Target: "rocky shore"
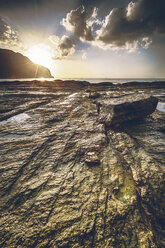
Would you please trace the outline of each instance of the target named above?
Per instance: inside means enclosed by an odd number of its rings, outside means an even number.
[[[53,82],[36,81],[30,82],[0,82],[0,155],[1,159],[0,166],[0,247],[11,248],[33,247],[74,248],[161,248],[165,247],[165,147],[165,82],[141,83],[136,82],[116,85],[111,83],[91,84],[87,82],[67,81],[57,80]]]

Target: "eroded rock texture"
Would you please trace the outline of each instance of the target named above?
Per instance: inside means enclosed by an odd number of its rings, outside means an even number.
[[[14,84],[1,84],[0,145],[0,155],[1,159],[0,172],[0,247],[26,247],[95,248],[103,248],[107,247],[118,248],[133,248],[137,247],[144,248],[165,248],[165,209],[164,186],[165,172],[164,166],[165,156],[165,113],[157,110],[150,116],[142,120],[120,126],[120,129],[110,129],[98,121],[98,113],[95,99],[89,98],[88,90],[97,91],[101,100],[108,96],[119,96],[125,94],[142,91],[153,95],[159,98],[160,104],[158,108],[163,109],[165,98],[164,89],[155,88],[134,89],[134,87],[115,87],[111,85],[101,86],[91,86],[85,82],[78,85],[72,81],[71,87],[64,82],[60,87],[60,82],[53,85],[35,82],[31,84],[14,82]],[[101,163],[90,167],[85,161],[87,154],[91,156],[92,152],[96,154]]]
[[[138,94],[136,93],[134,94],[128,94],[115,97],[109,97],[100,102],[97,103],[99,116],[99,120],[107,126],[110,127],[122,124],[122,123],[133,120],[146,117],[147,115],[152,114],[155,110],[158,102],[157,98],[147,94],[141,94],[143,93]]]

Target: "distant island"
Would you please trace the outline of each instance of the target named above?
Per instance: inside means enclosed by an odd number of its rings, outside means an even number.
[[[49,69],[45,67],[34,63],[25,56],[21,55],[23,54],[13,52],[12,50],[4,49],[0,49],[0,78],[3,79],[8,79],[29,78],[51,78],[52,76]]]

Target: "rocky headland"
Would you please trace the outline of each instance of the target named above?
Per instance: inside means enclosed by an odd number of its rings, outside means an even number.
[[[52,76],[49,70],[50,69],[45,68],[45,67],[34,63],[25,56],[21,55],[23,54],[13,52],[12,50],[4,49],[0,49],[0,78],[3,79],[8,79],[27,78],[51,78]]]
[[[165,82],[114,84],[110,83],[92,84],[87,82],[65,81],[57,80],[53,82],[34,81],[30,82],[0,82],[0,155],[1,159],[0,166],[0,247],[11,248],[11,247],[64,248],[165,248],[165,242],[165,142]]]

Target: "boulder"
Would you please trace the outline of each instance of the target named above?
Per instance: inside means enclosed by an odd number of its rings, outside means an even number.
[[[87,165],[91,166],[100,165],[100,160],[97,153],[94,151],[90,151],[86,153],[85,156],[85,161]]]
[[[120,125],[121,123],[137,119],[143,118],[150,114],[152,114],[155,110],[158,102],[157,98],[147,94],[130,94],[128,95],[109,98],[97,103],[98,110],[99,116],[99,120],[103,123],[104,123],[108,126]]]
[[[85,161],[86,165],[91,166],[95,166],[100,165],[100,160],[99,155],[101,151],[101,146],[94,146],[96,147],[91,147],[87,150],[89,151],[86,151],[85,156]]]

